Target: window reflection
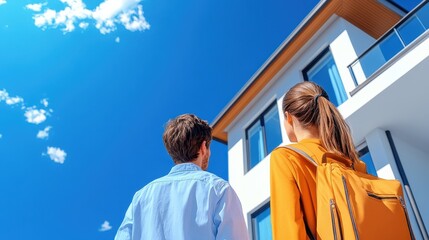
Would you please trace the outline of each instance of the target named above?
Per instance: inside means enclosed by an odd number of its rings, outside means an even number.
[[[251,215],[252,219],[252,224],[253,240],[271,240],[272,238],[271,222],[270,215],[270,209],[269,204],[270,203],[266,204],[260,209],[253,214]]]
[[[248,163],[247,168],[249,170],[255,166],[261,161],[273,150],[282,142],[279,114],[278,112],[277,105],[274,103],[254,121],[246,131],[247,149],[247,159]]]

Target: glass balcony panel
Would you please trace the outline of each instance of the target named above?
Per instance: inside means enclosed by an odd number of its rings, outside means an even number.
[[[365,80],[370,76],[379,68],[386,62],[384,55],[380,48],[380,45],[376,45],[368,52],[359,59],[360,65],[361,66],[364,73]],[[360,83],[363,81],[359,80],[358,82]],[[359,71],[354,70],[355,73]]]
[[[384,58],[386,62],[389,60],[404,48],[404,47],[397,34],[395,33],[397,32],[393,32],[387,36],[384,40],[379,43],[380,49],[383,54]]]
[[[413,16],[410,18],[400,26],[398,28],[398,32],[400,35],[405,45],[408,45],[424,32],[425,30],[423,26],[420,22],[418,18],[415,16]]]
[[[425,29],[429,29],[429,4],[427,4],[421,8],[416,14],[416,15],[420,21],[423,25]]]
[[[412,42],[426,31],[429,27],[429,4],[424,3],[424,5],[419,9],[407,17],[408,19],[399,24],[384,37],[376,42],[366,53],[361,56],[349,66],[356,84],[358,85],[363,82],[388,61],[397,54],[404,49],[405,46]]]
[[[392,32],[383,40],[364,55],[360,57],[359,61],[366,79],[367,78],[372,75],[372,74],[389,60],[400,51],[404,48],[399,38],[394,31]],[[360,72],[354,69],[360,66],[356,63],[351,69],[356,73]],[[357,79],[358,84],[363,81]],[[359,75],[358,73],[354,75]]]
[[[351,73],[353,74],[353,78],[355,82],[356,86],[357,86],[364,82],[367,78],[365,73],[363,70],[362,64],[359,58],[359,60],[354,63],[351,65],[350,66],[352,72]]]

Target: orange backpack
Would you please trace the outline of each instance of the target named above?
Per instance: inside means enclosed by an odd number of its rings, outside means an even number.
[[[301,149],[299,143],[292,146],[283,146],[298,153],[317,167],[316,177],[317,195],[317,239],[332,239],[336,240],[343,239],[359,239],[363,240],[370,239],[415,239],[412,232],[405,204],[401,183],[397,180],[388,180],[379,178],[359,171],[355,171],[352,161],[332,153],[325,152],[322,158],[322,164],[318,165],[316,161],[309,156],[305,151]]]

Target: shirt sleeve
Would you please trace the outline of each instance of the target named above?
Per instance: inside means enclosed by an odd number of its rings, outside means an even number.
[[[114,239],[115,240],[131,240],[132,230],[133,226],[132,207],[133,204],[131,203],[127,210],[124,218],[122,223],[119,228]]]
[[[307,239],[307,236],[300,201],[300,193],[292,170],[291,161],[287,155],[287,149],[276,149],[271,153],[270,162],[270,185],[271,197],[270,201],[272,228],[273,240],[296,239]]]
[[[224,190],[218,203],[215,210],[214,221],[217,227],[216,240],[247,240],[249,239],[247,230],[243,215],[242,207],[239,199],[237,195],[230,185],[228,184]]]
[[[120,226],[114,239],[115,240],[129,240],[140,239],[141,237],[141,213],[139,210],[139,199],[141,195],[140,191],[134,195],[133,199],[126,212],[123,220],[121,225]]]

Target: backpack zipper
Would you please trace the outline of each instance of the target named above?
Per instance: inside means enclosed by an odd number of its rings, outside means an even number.
[[[337,240],[338,238],[339,225],[338,224],[338,217],[336,213],[336,208],[335,201],[332,199],[330,199],[330,209],[332,225],[333,232],[334,238],[334,240]],[[340,234],[340,238],[341,240],[341,236]]]
[[[408,215],[408,213],[405,202],[402,196],[399,196],[399,200],[404,210],[405,217],[406,217],[408,227],[410,234],[411,239],[415,239],[411,226],[410,221]]]
[[[386,200],[393,199],[398,200],[398,197],[393,195],[379,195],[371,192],[367,192],[368,196],[379,200]]]
[[[356,223],[351,206],[350,197],[349,198],[349,193],[345,177],[343,176],[342,175],[342,179],[345,191],[347,203],[351,220],[352,222],[353,228],[355,235],[356,239],[359,239],[359,235],[357,229]]]

